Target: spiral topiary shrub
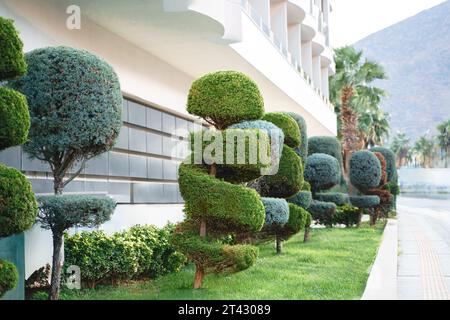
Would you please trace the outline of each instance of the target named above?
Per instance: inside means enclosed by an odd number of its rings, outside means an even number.
[[[313,193],[323,190],[329,189],[339,183],[340,179],[340,171],[339,164],[336,158],[333,157],[326,154],[313,154],[307,158],[305,170],[304,174],[305,180],[309,182],[311,186]]]
[[[296,121],[290,116],[284,113],[280,112],[275,112],[271,113],[267,113],[264,117],[263,120],[267,121],[272,123],[281,129],[282,128],[285,138],[283,143],[292,148],[296,148],[300,146],[301,142],[301,138],[300,129]]]
[[[236,71],[220,71],[205,75],[193,83],[189,92],[187,107],[187,111],[191,114],[201,117],[219,129],[223,129],[240,122],[245,121],[262,119],[264,112],[264,102],[258,87],[254,81],[244,74]]]
[[[303,166],[305,166],[307,157],[308,157],[308,143],[307,126],[306,122],[303,117],[296,113],[292,112],[287,112],[286,114],[292,117],[297,123],[299,127],[300,131],[300,135],[301,141],[299,146],[295,148],[294,149],[299,156],[301,157]]]
[[[19,77],[26,73],[27,67],[24,57],[23,50],[23,44],[14,25],[12,20],[6,19],[0,16],[0,80],[7,80]]]
[[[310,216],[309,212],[302,208],[292,203],[289,203],[289,218],[288,222],[284,225],[280,231],[280,236],[283,240],[287,240],[294,235],[300,232],[305,227]],[[309,227],[309,223],[307,226]]]
[[[350,159],[350,174],[350,180],[353,185],[361,191],[371,189],[379,186],[381,178],[381,166],[380,162],[376,156],[372,152],[368,151],[358,151],[353,153]]]
[[[15,265],[7,261],[3,260],[0,259],[0,298],[8,291],[14,289],[18,284],[19,279],[19,275]]]
[[[14,168],[10,168],[0,164],[0,238],[6,237],[23,232],[33,226],[37,213],[37,203],[30,183],[26,177],[20,172]]]

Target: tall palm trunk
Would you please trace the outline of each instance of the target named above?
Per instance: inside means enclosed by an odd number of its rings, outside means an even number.
[[[351,185],[349,179],[349,163],[352,153],[359,149],[360,141],[358,131],[358,117],[357,113],[353,109],[350,104],[355,92],[354,88],[350,86],[342,88],[341,103],[341,124],[342,126],[341,131],[343,139],[344,167],[344,176],[350,189]]]

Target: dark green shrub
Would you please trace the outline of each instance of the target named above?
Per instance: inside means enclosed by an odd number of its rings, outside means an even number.
[[[337,205],[338,206],[343,206],[349,203],[349,199],[348,194],[342,193],[334,193],[328,192],[326,193],[318,193],[315,195],[316,199],[317,200],[325,202],[331,202]]]
[[[55,181],[55,192],[60,194],[67,183],[63,182],[64,177],[75,163],[84,161],[111,149],[121,128],[122,95],[118,78],[112,67],[100,58],[86,51],[65,47],[50,47],[32,51],[26,54],[28,73],[23,77],[9,83],[11,87],[23,93],[27,98],[30,110],[31,124],[29,135],[29,142],[25,145],[25,149],[33,158],[37,158],[53,164],[52,168]]]
[[[294,150],[287,146],[284,146],[282,155],[279,166],[278,172],[274,175],[263,176],[259,181],[260,195],[267,197],[271,197],[286,198],[291,196],[300,191],[303,184],[303,170],[300,157],[296,154]]]
[[[290,212],[288,204],[285,199],[269,198],[261,198],[265,208],[266,215],[264,229],[274,229],[276,230],[284,226],[288,221]]]
[[[309,156],[317,153],[321,153],[330,155],[337,159],[340,167],[341,177],[340,185],[346,186],[346,182],[343,175],[344,170],[343,169],[343,162],[342,149],[340,141],[336,137],[324,136],[315,136],[317,137],[312,137],[308,139],[308,154]]]
[[[231,125],[243,121],[256,120],[261,119],[264,113],[264,103],[258,87],[255,82],[243,73],[232,71],[220,71],[205,75],[193,83],[189,92],[187,107],[188,112],[209,121],[219,129],[224,129]]]
[[[307,126],[306,122],[303,117],[296,113],[292,112],[287,112],[287,114],[293,118],[297,123],[299,127],[300,131],[300,135],[301,141],[300,146],[294,148],[297,154],[301,157],[303,166],[305,166],[306,161],[308,154],[308,143]]]
[[[311,214],[313,219],[316,220],[316,223],[331,227],[333,224],[333,218],[337,207],[334,203],[328,202],[323,202],[315,200],[313,200],[308,210]]]
[[[289,198],[286,200],[290,203],[292,203],[302,208],[307,209],[308,209],[311,203],[312,199],[312,197],[311,192],[307,191],[300,191],[300,192]]]
[[[342,224],[348,227],[354,226],[359,224],[360,214],[360,209],[356,207],[354,207],[348,204],[345,204],[341,206],[338,206],[334,215],[333,219],[334,224]]]
[[[278,127],[283,131],[285,138],[283,143],[292,148],[296,148],[300,146],[301,141],[300,130],[298,125],[296,121],[290,116],[284,113],[280,112],[271,112],[273,113],[268,113],[264,115],[263,120],[267,121],[272,123]]]
[[[35,221],[37,213],[37,203],[30,183],[26,177],[19,171],[0,164],[0,238],[4,237],[8,237],[15,234],[20,233],[32,227]]]
[[[305,227],[306,222],[308,218],[306,217],[310,214],[306,210],[292,203],[289,203],[289,218],[288,222],[284,225],[280,231],[281,237],[285,240],[289,239],[289,238],[298,233]]]
[[[309,156],[306,162],[305,172],[304,174],[305,180],[309,182],[311,186],[312,191],[315,192],[328,189],[339,183],[340,179],[340,171],[339,164],[336,158],[333,157],[326,154],[314,154]]]
[[[0,17],[0,80],[9,80],[21,76],[27,72],[27,66],[24,58],[23,49],[23,44],[14,26],[13,21]]]
[[[398,175],[396,165],[396,157],[395,155],[390,149],[382,147],[375,147],[369,150],[373,152],[377,152],[381,153],[384,157],[386,162],[386,167],[387,177],[388,183],[389,183],[397,179]]]
[[[30,125],[30,119],[27,102],[25,96],[13,90],[4,87],[0,87],[0,150],[2,150],[13,146],[20,145],[26,142]]]
[[[16,287],[18,283],[19,279],[19,275],[15,265],[7,261],[3,260],[0,259],[0,298],[8,291],[9,291]]]
[[[380,204],[380,198],[377,196],[369,196],[365,195],[363,196],[350,196],[350,202],[352,205],[361,209],[370,208],[372,208]]]
[[[361,191],[370,189],[378,187],[380,183],[381,175],[381,166],[380,162],[376,156],[372,152],[368,151],[358,151],[353,153],[350,159],[350,180],[353,185]]]

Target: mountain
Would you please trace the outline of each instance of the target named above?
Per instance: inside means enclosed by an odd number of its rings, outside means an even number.
[[[401,130],[414,140],[428,132],[435,134],[437,124],[450,118],[450,0],[437,6],[422,12],[417,15],[369,36],[356,43],[355,47],[363,50],[367,57],[382,64],[388,73],[389,79],[376,84],[388,91],[389,96],[382,104],[383,109],[391,114],[391,130],[392,135]]]

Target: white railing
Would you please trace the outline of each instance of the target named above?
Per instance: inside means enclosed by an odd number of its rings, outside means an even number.
[[[264,23],[263,19],[253,8],[248,0],[241,0],[241,5],[243,10],[254,24],[256,25],[269,41],[285,59],[294,69],[305,81],[309,85],[313,91],[317,93],[319,97],[323,100],[332,111],[334,111],[334,107],[331,103],[328,97],[325,96],[320,88],[316,86],[314,82],[310,76],[306,72],[302,67],[300,62],[295,59],[289,51],[283,44],[275,35],[269,26]],[[318,7],[313,4],[313,0],[311,0],[311,8]]]

